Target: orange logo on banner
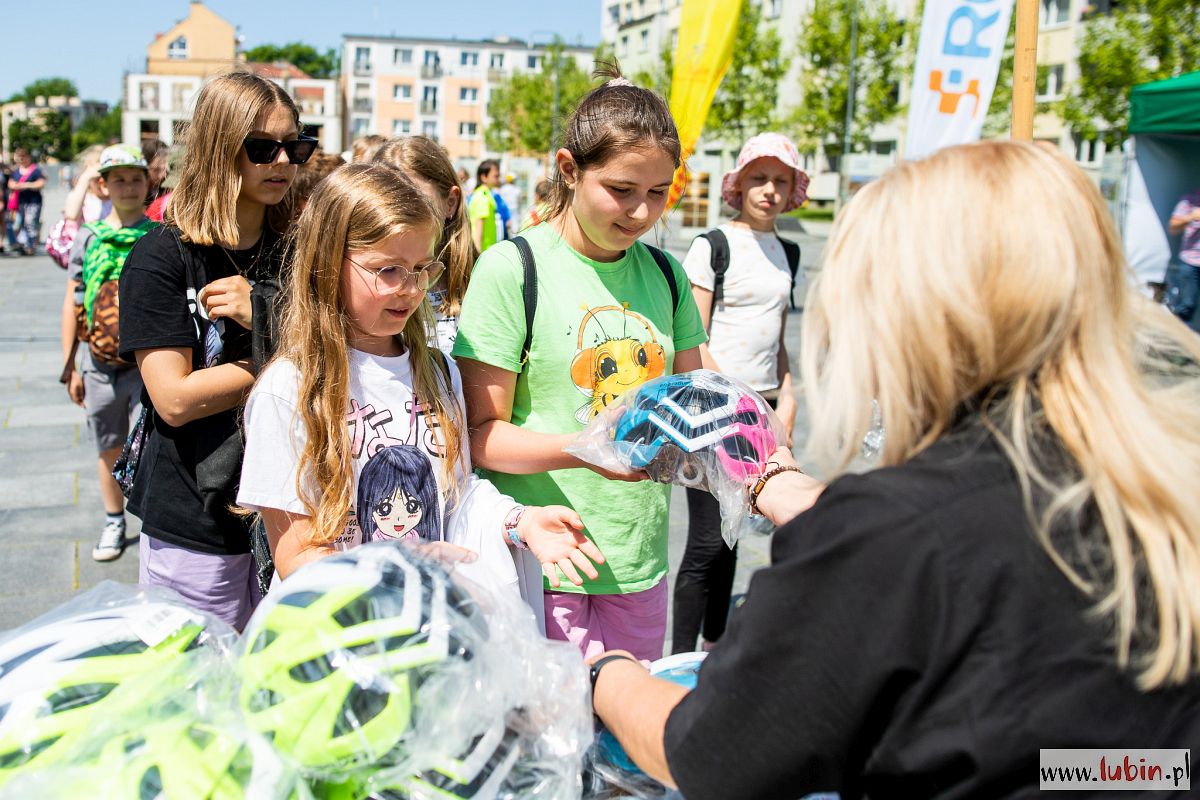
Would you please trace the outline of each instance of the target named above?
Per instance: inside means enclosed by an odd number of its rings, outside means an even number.
[[[978,79],[970,79],[966,91],[954,92],[943,89],[943,72],[939,68],[931,71],[929,78],[929,89],[939,94],[938,113],[952,115],[957,112],[959,104],[963,97],[971,97],[975,100],[971,116],[974,117],[978,112],[981,100]],[[959,83],[961,79],[961,70],[951,70],[950,83]]]

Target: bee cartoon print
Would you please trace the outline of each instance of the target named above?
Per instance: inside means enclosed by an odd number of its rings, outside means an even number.
[[[438,488],[430,460],[420,449],[409,445],[393,445],[382,448],[372,455],[360,473],[356,501],[356,513],[364,542],[391,539],[429,542],[442,541],[442,523],[438,497]]]
[[[648,320],[621,304],[586,309],[579,326],[576,354],[571,363],[571,380],[588,400],[576,413],[577,420],[585,424],[626,391],[664,374],[666,367],[665,350],[659,343]]]

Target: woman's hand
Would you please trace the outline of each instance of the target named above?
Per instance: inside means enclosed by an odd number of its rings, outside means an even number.
[[[72,402],[81,407],[84,407],[85,389],[82,377],[78,370],[72,370],[68,379],[67,386],[67,391]]]
[[[777,526],[781,526],[813,506],[826,485],[803,472],[785,471],[772,476],[764,485],[757,498],[757,507],[760,513]],[[789,448],[780,447],[769,459],[764,468],[764,474],[779,466],[799,467]],[[757,482],[756,478],[751,481],[751,488]]]
[[[252,321],[251,287],[246,278],[236,275],[214,281],[205,286],[198,295],[198,300],[204,307],[210,319],[227,318],[236,322],[247,330],[251,329]]]
[[[605,563],[605,558],[596,545],[584,535],[582,520],[575,511],[564,506],[527,506],[517,528],[518,534],[541,564],[543,572],[553,588],[560,586],[559,571],[576,586],[583,584],[576,568],[593,580],[599,576],[593,564]]]

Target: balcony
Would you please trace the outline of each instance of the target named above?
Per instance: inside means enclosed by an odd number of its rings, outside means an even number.
[[[506,75],[503,69],[494,67],[488,69],[487,76],[488,81],[492,83],[497,83],[501,82],[505,79]]]
[[[438,113],[438,104],[437,100],[422,100],[420,106],[420,110],[422,114],[430,115]]]
[[[355,62],[353,69],[354,76],[370,76],[373,72],[372,64],[369,62]]]
[[[373,108],[372,99],[367,97],[357,97],[353,99],[352,106],[352,110],[356,112],[371,112]]]
[[[443,74],[443,69],[440,63],[435,63],[431,64],[423,64],[421,68],[421,77],[424,79],[433,79],[441,77]]]

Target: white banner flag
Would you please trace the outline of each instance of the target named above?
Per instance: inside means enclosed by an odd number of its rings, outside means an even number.
[[[946,146],[978,140],[993,92],[1009,26],[1013,0],[926,0],[914,73],[907,129],[906,158],[918,158]]]

